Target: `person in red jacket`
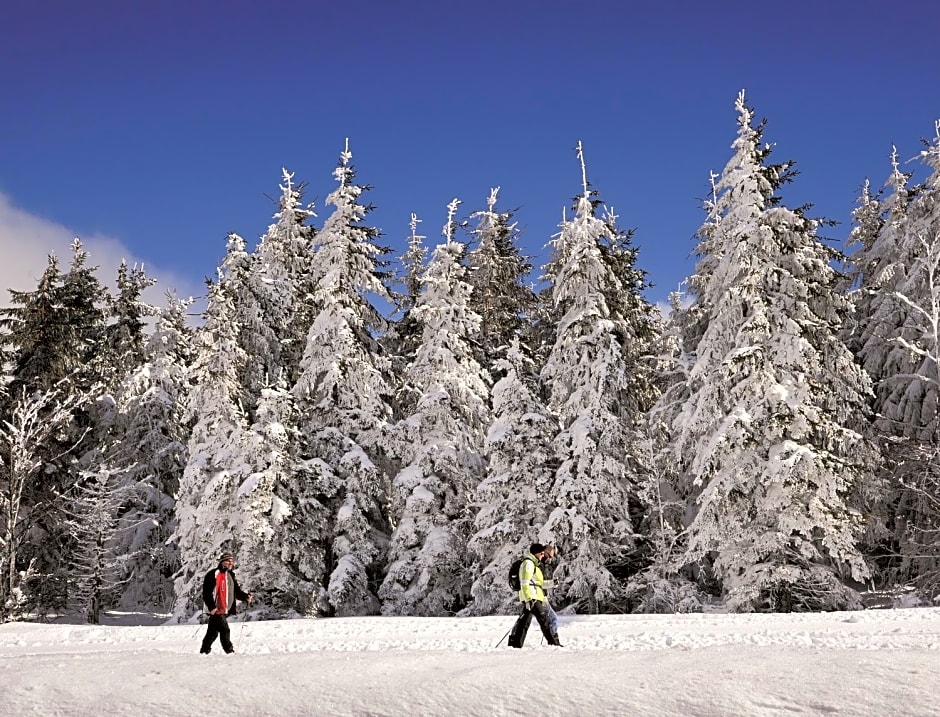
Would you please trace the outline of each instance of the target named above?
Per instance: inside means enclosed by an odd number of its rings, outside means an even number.
[[[236,600],[242,600],[250,604],[253,600],[252,595],[243,591],[240,587],[234,573],[234,559],[231,553],[226,552],[220,556],[218,567],[209,571],[204,578],[203,587],[203,598],[209,615],[207,632],[202,642],[200,654],[209,654],[215,639],[219,636],[223,651],[231,654],[234,650],[230,637],[230,630],[227,620],[227,615],[234,615],[236,611]]]

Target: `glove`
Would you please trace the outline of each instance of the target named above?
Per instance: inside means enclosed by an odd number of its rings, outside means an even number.
[[[547,580],[543,580],[542,586],[544,590],[548,590],[552,588],[553,588],[554,580],[552,579],[545,579]]]

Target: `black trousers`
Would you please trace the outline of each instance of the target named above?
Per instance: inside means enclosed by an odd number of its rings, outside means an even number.
[[[558,645],[558,637],[551,630],[550,609],[547,603],[539,601],[527,601],[522,604],[522,612],[511,630],[508,642],[510,647],[522,648],[533,616],[534,615],[548,644],[553,645]]]
[[[206,654],[210,653],[213,642],[219,637],[223,649],[226,653],[230,653],[234,650],[230,637],[230,629],[225,615],[221,614],[214,614],[209,616],[207,632],[203,640],[200,652]]]

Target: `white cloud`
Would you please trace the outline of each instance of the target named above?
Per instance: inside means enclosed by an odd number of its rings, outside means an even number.
[[[7,290],[33,291],[46,267],[49,253],[58,256],[60,269],[66,272],[72,257],[71,245],[77,233],[61,224],[36,216],[16,207],[5,194],[0,193],[0,257],[0,305],[6,305],[8,298]],[[165,292],[171,288],[181,297],[204,294],[204,287],[199,282],[147,264],[117,239],[100,235],[78,236],[89,255],[89,264],[99,267],[97,275],[102,284],[113,287],[118,267],[123,259],[131,266],[143,266],[148,275],[159,282],[145,294],[145,300],[163,306]]]

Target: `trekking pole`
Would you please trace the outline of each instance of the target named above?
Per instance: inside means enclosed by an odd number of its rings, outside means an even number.
[[[494,647],[494,649],[498,647],[506,638],[510,633],[512,631],[512,627],[510,627],[510,629],[504,634],[500,640]]]
[[[198,634],[202,629],[203,628],[203,624],[201,622],[197,625],[196,629],[192,635],[190,639],[190,640],[195,639]],[[202,616],[201,614],[200,617]]]

